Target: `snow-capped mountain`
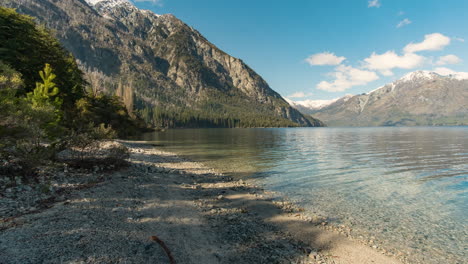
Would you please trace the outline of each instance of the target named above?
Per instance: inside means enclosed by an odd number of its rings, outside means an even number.
[[[287,101],[291,104],[299,106],[302,106],[307,108],[317,110],[315,109],[320,109],[329,105],[333,103],[339,99],[340,98],[335,98],[337,99],[325,100],[311,100],[293,101],[288,99]]]
[[[405,75],[401,78],[395,81],[384,86],[378,88],[367,93],[367,94],[371,94],[377,92],[381,89],[388,89],[392,90],[399,84],[405,83],[405,82],[409,83],[424,82],[442,79],[464,80],[468,80],[468,74],[463,73],[445,74],[441,74],[436,72],[428,71],[414,71],[416,72],[411,72]]]
[[[409,82],[422,81],[433,80],[441,77],[442,76],[437,73],[429,71],[416,71],[414,72],[408,73],[398,80],[395,82]]]
[[[122,8],[128,11],[129,12],[134,12],[141,11],[135,6],[134,6],[132,2],[128,0],[85,0],[88,4],[98,11],[104,14],[104,17],[111,18],[111,16],[108,16],[108,13],[112,13],[118,8]]]
[[[436,72],[424,71],[417,71],[408,74],[393,82],[378,88],[365,94],[343,97],[330,103],[320,104],[312,104],[312,108],[303,102],[292,102],[292,105],[304,113],[312,114],[330,126],[366,126],[401,125],[468,125],[468,77],[461,74],[442,75]]]
[[[132,4],[131,3],[131,2],[127,0],[85,0],[89,5],[94,6],[98,4],[101,4],[106,5],[110,7],[114,7],[120,5]]]
[[[434,80],[443,77],[445,77],[458,80],[464,80],[468,79],[468,74],[465,72],[454,72],[447,69],[441,68],[443,69],[439,69],[439,72],[425,71],[417,71],[409,73],[404,76],[399,80],[400,82],[428,80]]]
[[[288,99],[285,100],[292,106],[302,112],[306,114],[309,114],[313,112],[329,106],[340,100],[346,101],[347,100],[352,97],[354,96],[352,95],[345,95],[344,97],[334,98],[336,99],[324,100],[309,100],[295,101]]]

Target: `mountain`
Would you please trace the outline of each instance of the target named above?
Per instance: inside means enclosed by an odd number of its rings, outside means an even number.
[[[128,108],[135,108],[145,120],[156,125],[175,127],[253,127],[276,126],[319,126],[320,122],[304,115],[292,107],[257,74],[241,60],[230,56],[216,47],[194,29],[170,14],[159,15],[147,10],[140,10],[127,0],[0,0],[1,5],[16,8],[18,12],[36,17],[38,22],[53,30],[56,36],[61,42],[78,60],[94,93],[103,92],[120,95],[124,100]]]
[[[467,76],[452,75],[444,76],[428,71],[416,71],[408,74],[396,81],[365,94],[343,97],[326,106],[313,109],[308,107],[304,113],[312,114],[330,126],[401,126],[424,125],[468,125],[468,80]]]
[[[324,108],[338,101],[339,100],[346,100],[352,97],[354,95],[345,95],[344,97],[332,99],[330,100],[312,100],[294,101],[287,99],[286,100],[290,105],[297,109],[302,113],[307,114],[312,114],[323,108]]]

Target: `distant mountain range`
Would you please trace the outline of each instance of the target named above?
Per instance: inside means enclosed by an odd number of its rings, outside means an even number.
[[[277,126],[320,126],[321,122],[303,114],[293,108],[256,73],[241,60],[233,57],[220,50],[197,31],[172,15],[159,15],[147,10],[140,10],[127,0],[0,0],[0,5],[16,8],[18,12],[30,15],[37,18],[38,22],[53,30],[60,42],[79,60],[94,93],[103,92],[117,94],[123,98],[128,108],[136,109],[145,120],[156,125],[174,127],[254,127]]]
[[[416,71],[408,74],[396,81],[365,94],[352,96],[348,95],[338,99],[327,101],[311,101],[289,102],[296,108],[306,114],[312,114],[329,126],[403,126],[426,125],[468,125],[468,80],[467,76],[454,75],[444,76],[428,71]]]
[[[294,101],[286,98],[286,101],[292,106],[297,109],[301,112],[305,114],[312,114],[312,113],[324,108],[338,101],[339,100],[346,100],[354,96],[352,95],[345,95],[344,97],[327,100],[312,100]]]

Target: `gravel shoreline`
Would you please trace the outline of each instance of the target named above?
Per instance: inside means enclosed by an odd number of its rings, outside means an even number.
[[[157,150],[152,145],[139,142],[119,141],[130,149],[130,167],[113,173],[65,173],[66,183],[60,182],[50,185],[59,190],[69,190],[47,195],[40,194],[37,199],[17,199],[26,193],[35,193],[31,189],[4,190],[0,200],[0,263],[169,263],[168,257],[160,245],[150,238],[156,236],[163,241],[171,251],[176,263],[384,263],[402,263],[389,252],[380,251],[346,237],[347,228],[330,226],[322,220],[304,216],[300,209],[287,202],[273,201],[265,191],[242,180],[236,181],[198,163],[183,159],[174,154]]]

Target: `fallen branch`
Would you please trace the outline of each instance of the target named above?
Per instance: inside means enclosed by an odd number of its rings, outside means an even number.
[[[171,264],[175,264],[176,263],[174,257],[173,257],[171,252],[164,242],[161,240],[156,236],[151,236],[150,238],[151,240],[156,242],[163,248],[167,255],[169,259],[169,263]]]

